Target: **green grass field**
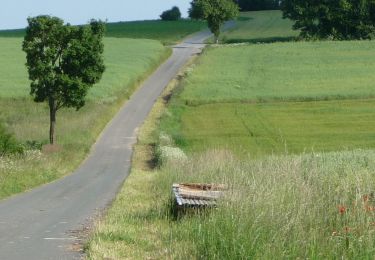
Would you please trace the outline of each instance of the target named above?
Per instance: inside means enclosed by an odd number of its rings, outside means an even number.
[[[272,154],[301,153],[300,152],[349,150],[360,148],[366,149],[375,147],[375,119],[374,115],[375,107],[375,100],[366,100],[325,101],[317,102],[289,102],[250,104],[242,103],[222,103],[197,106],[186,106],[175,116],[180,118],[180,125],[175,123],[176,117],[171,117],[162,126],[167,133],[173,133],[172,136],[180,146],[190,153],[202,152],[209,148],[228,149],[247,156],[256,157]]]
[[[245,12],[241,13],[238,19],[236,28],[222,34],[221,39],[223,41],[226,43],[236,43],[245,42],[256,43],[260,42],[264,43],[268,42],[285,41],[289,41],[294,39],[298,36],[299,32],[292,30],[293,22],[287,19],[282,19],[282,15],[281,11],[275,10],[273,11],[267,11]]]
[[[279,100],[320,100],[350,98],[362,98],[375,97],[375,89],[374,85],[375,77],[375,64],[374,43],[370,41],[356,41],[352,42],[277,43],[271,44],[222,47],[209,49],[199,62],[199,66],[193,69],[193,73],[187,78],[181,98],[188,103],[239,102]]]
[[[125,38],[137,38],[158,40],[167,45],[176,43],[188,35],[201,30],[206,27],[205,23],[201,21],[183,20],[175,21],[148,20],[150,21],[119,22],[117,23],[108,23],[106,27],[106,37]],[[23,37],[25,33],[25,29],[18,29],[16,30],[6,30],[0,31],[0,37]]]
[[[89,92],[87,105],[78,112],[72,109],[63,109],[57,113],[56,139],[60,149],[58,153],[41,153],[35,150],[30,155],[8,158],[0,158],[0,198],[10,195],[53,180],[69,173],[83,160],[103,128],[126,99],[146,76],[171,52],[159,42],[152,40],[141,40],[106,38],[105,43],[105,62],[107,69],[101,82],[93,87]],[[29,85],[25,65],[25,57],[21,50],[21,40],[12,38],[0,38],[0,58],[2,62],[0,66],[0,121],[5,123],[7,129],[11,131],[20,142],[35,141],[41,143],[46,143],[48,139],[49,117],[47,105],[34,103],[29,96]]]

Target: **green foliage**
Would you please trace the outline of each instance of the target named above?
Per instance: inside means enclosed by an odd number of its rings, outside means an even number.
[[[160,18],[164,21],[176,21],[180,19],[181,19],[181,13],[178,7],[176,5],[169,10],[164,11],[160,16]]]
[[[189,17],[192,19],[199,20],[204,19],[204,13],[201,5],[199,5],[198,0],[194,0],[190,3],[190,7],[188,11]]]
[[[63,21],[56,17],[42,16],[32,18],[28,18],[28,25],[23,45],[23,49],[26,53],[28,71],[31,82],[31,90],[30,94],[34,97],[34,102],[48,102],[50,110],[50,143],[54,144],[54,127],[56,119],[56,112],[63,107],[72,107],[78,109],[84,106],[88,89],[100,80],[105,69],[102,55],[104,48],[102,41],[104,34],[104,23],[92,20],[89,26],[74,27],[69,25],[64,25]]]
[[[13,134],[10,133],[6,130],[4,125],[0,122],[0,158],[7,155],[17,154],[21,154],[25,151],[22,145],[18,143]]]
[[[279,2],[281,2],[278,0],[237,0],[237,2],[242,12],[243,11],[249,11],[268,10],[275,10],[280,8]]]
[[[285,17],[295,21],[294,28],[301,31],[301,36],[308,39],[329,39],[340,40],[363,39],[372,39],[375,34],[375,1],[371,0],[328,0],[320,1],[298,0],[284,0],[282,3],[282,9]]]
[[[239,12],[239,8],[237,4],[236,4],[231,0],[197,0],[196,4],[202,9],[203,13],[203,18],[208,22],[208,26],[215,37],[215,42],[218,42],[218,38],[220,34],[221,28],[225,21],[231,20],[238,16]]]

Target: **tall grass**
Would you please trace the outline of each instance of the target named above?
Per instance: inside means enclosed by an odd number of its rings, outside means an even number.
[[[368,259],[373,257],[375,246],[375,203],[373,195],[375,180],[373,173],[375,169],[375,152],[359,150],[338,153],[316,154],[305,154],[297,156],[273,156],[257,161],[239,161],[228,151],[213,150],[192,158],[184,165],[172,163],[162,168],[161,176],[155,182],[155,187],[161,187],[158,200],[170,192],[172,182],[211,182],[228,184],[230,188],[225,197],[216,208],[195,216],[186,216],[177,221],[171,221],[171,230],[169,236],[165,238],[165,244],[170,246],[168,250],[173,258],[180,259],[192,258],[199,259],[272,259],[276,258],[330,259],[334,258],[357,259]]]

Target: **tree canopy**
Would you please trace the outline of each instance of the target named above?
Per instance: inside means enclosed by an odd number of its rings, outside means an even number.
[[[242,12],[243,11],[249,11],[268,10],[272,10],[279,9],[280,7],[280,1],[278,0],[235,0],[238,4]]]
[[[197,0],[192,2],[196,4],[196,6],[202,10],[203,17],[207,22],[209,28],[215,37],[215,41],[218,42],[218,38],[220,34],[221,28],[224,23],[225,22],[234,18],[238,16],[239,12],[239,6],[231,0]]]
[[[176,5],[169,10],[164,11],[160,16],[160,18],[164,21],[176,21],[180,19],[181,19],[181,13],[178,7]]]
[[[101,21],[92,20],[88,26],[72,26],[63,22],[60,18],[48,16],[39,16],[29,18],[23,45],[23,49],[26,53],[27,62],[26,64],[31,82],[31,89],[30,93],[34,98],[34,102],[47,102],[50,110],[50,143],[54,144],[54,131],[56,120],[56,112],[63,107],[71,107],[77,110],[84,106],[88,89],[100,80],[105,68],[102,54],[104,49],[103,40],[105,26]]]
[[[301,36],[305,38],[328,39],[339,40],[362,39],[370,39],[374,37],[375,31],[375,0],[322,0],[318,1],[308,0],[283,0],[282,7],[284,18],[288,18],[295,21],[294,29],[301,30]]]

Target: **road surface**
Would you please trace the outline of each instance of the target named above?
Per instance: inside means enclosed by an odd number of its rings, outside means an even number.
[[[208,30],[196,34],[173,48],[173,55],[156,70],[130,98],[104,130],[85,161],[74,173],[62,179],[0,202],[0,260],[15,260],[74,259],[78,259],[82,256],[71,248],[73,244],[79,242],[73,231],[79,230],[112,201],[129,173],[131,164],[132,147],[136,141],[137,131],[148,115],[154,103],[165,87],[194,54],[199,53],[204,46],[203,41],[210,36]]]

